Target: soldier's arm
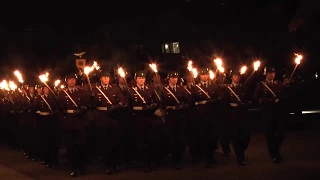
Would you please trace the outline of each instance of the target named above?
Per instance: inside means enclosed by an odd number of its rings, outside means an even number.
[[[274,102],[275,100],[275,98],[265,97],[262,96],[263,87],[262,82],[259,82],[257,85],[257,87],[254,93],[254,100],[260,104],[261,105],[269,104]]]
[[[116,87],[116,93],[115,94],[119,102],[118,102],[116,106],[120,107],[124,107],[126,104],[126,99],[122,92],[121,93],[121,89],[118,87]]]

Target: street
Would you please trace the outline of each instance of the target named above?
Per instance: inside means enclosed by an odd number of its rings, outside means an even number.
[[[238,167],[233,152],[230,157],[223,157],[220,148],[217,155],[218,165],[209,170],[204,167],[204,163],[196,164],[191,164],[189,153],[185,154],[185,165],[183,170],[179,171],[175,171],[169,166],[165,167],[161,167],[157,170],[147,174],[142,172],[143,169],[135,168],[108,176],[104,174],[105,169],[102,163],[95,162],[87,166],[88,175],[76,177],[79,179],[93,179],[97,180],[102,179],[151,179],[155,180],[191,179],[231,179],[236,180],[244,179],[248,180],[285,179],[295,180],[310,179],[320,179],[320,145],[319,141],[320,135],[320,125],[319,116],[310,114],[302,116],[306,126],[301,128],[290,129],[285,139],[282,149],[282,154],[285,161],[281,164],[272,164],[266,149],[266,145],[262,130],[253,131],[251,142],[249,148],[246,153],[247,159],[247,166],[243,167]],[[15,151],[5,146],[0,146],[0,152],[1,156],[0,161],[0,180],[18,180],[22,179],[27,180],[58,180],[72,179],[69,175],[70,169],[65,162],[65,155],[64,150],[60,155],[61,157],[60,166],[53,169],[48,169],[39,162],[32,162],[24,157],[21,151]]]

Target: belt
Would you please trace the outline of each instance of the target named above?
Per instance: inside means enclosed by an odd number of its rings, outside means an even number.
[[[176,108],[176,106],[166,106],[167,111],[168,109],[173,110],[177,109]]]
[[[143,110],[143,106],[133,106],[133,110],[139,111]]]
[[[231,107],[238,107],[238,104],[236,103],[229,103]]]
[[[107,111],[108,109],[108,107],[97,107],[97,110],[103,111]]]
[[[72,114],[77,113],[77,110],[66,110],[65,112],[68,114]]]
[[[39,115],[46,116],[50,114],[50,112],[40,112],[39,110]]]
[[[195,101],[195,105],[205,105],[207,102],[207,100],[202,101],[196,102]]]

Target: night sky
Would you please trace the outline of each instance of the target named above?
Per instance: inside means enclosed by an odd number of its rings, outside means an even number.
[[[49,69],[60,71],[68,67],[74,66],[75,52],[87,51],[85,58],[90,61],[95,60],[109,62],[124,63],[146,61],[150,59],[156,59],[167,66],[171,66],[166,59],[177,58],[176,64],[183,61],[182,57],[190,57],[201,62],[207,61],[209,57],[220,56],[230,64],[238,64],[250,62],[255,58],[259,58],[271,64],[284,65],[292,62],[293,52],[302,52],[312,59],[319,57],[315,53],[320,44],[313,42],[317,35],[318,23],[313,21],[307,23],[296,32],[289,33],[289,24],[297,11],[303,16],[303,10],[299,9],[299,0],[285,0],[277,4],[265,0],[257,1],[252,0],[238,1],[234,0],[216,1],[191,0],[185,1],[175,0],[177,1],[155,1],[145,2],[141,1],[129,2],[122,1],[112,2],[105,2],[93,5],[89,3],[67,4],[49,4],[45,5],[35,4],[32,8],[16,7],[14,13],[5,13],[5,19],[0,27],[1,39],[0,60],[3,74],[14,68],[21,68],[37,72]],[[180,42],[181,54],[167,57],[161,54],[161,44],[165,42]]]

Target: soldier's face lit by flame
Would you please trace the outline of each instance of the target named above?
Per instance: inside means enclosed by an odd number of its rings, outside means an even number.
[[[178,80],[178,78],[176,77],[171,77],[169,80],[169,84],[175,86],[177,84]]]
[[[192,83],[193,81],[193,75],[192,74],[188,74],[186,77],[187,84],[188,83]]]
[[[240,81],[240,76],[238,75],[233,75],[232,77],[232,81],[235,83],[239,83]]]
[[[110,81],[110,77],[108,76],[102,76],[100,79],[102,84],[104,85],[108,85]]]
[[[37,92],[38,94],[42,94],[43,92],[41,88],[37,88]]]
[[[43,88],[43,93],[46,95],[50,94],[49,93],[49,89],[46,87]]]
[[[68,87],[72,87],[71,88],[75,87],[76,83],[76,78],[69,78],[68,77],[67,82]]]
[[[124,78],[123,77],[119,77],[119,83],[121,84],[125,84]]]
[[[274,80],[275,76],[275,72],[270,72],[266,74],[266,78],[269,82],[270,81]]]
[[[29,87],[29,93],[32,94],[35,92],[35,88],[33,87]]]
[[[200,81],[205,82],[209,80],[209,74],[202,74],[204,75],[200,75]]]
[[[136,79],[137,85],[142,86],[145,84],[145,77],[137,77]]]
[[[152,82],[157,84],[160,83],[160,76],[157,74],[154,75],[152,80],[154,81]]]

